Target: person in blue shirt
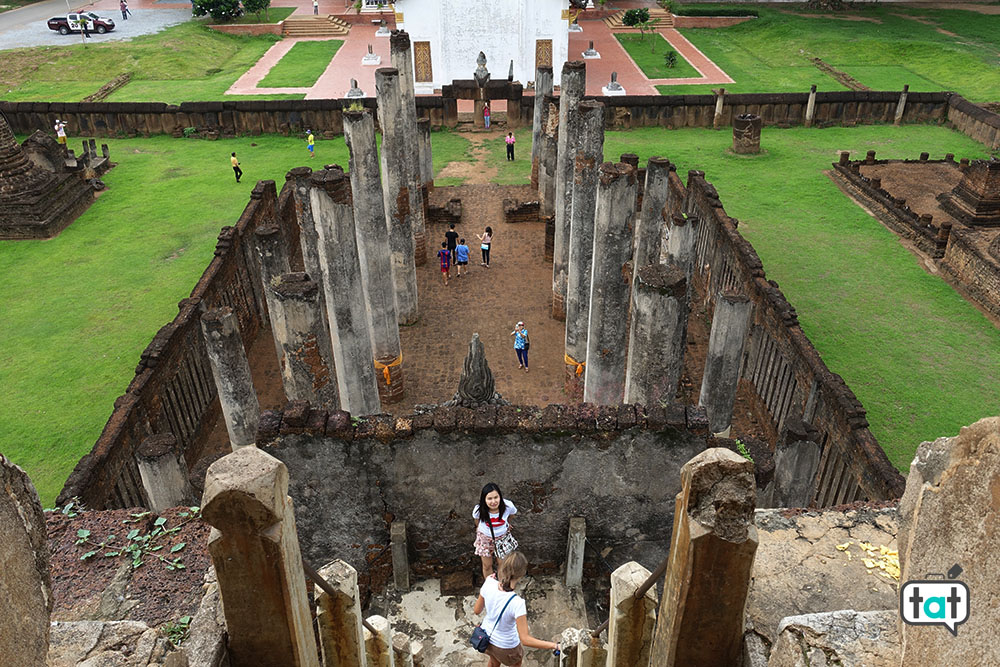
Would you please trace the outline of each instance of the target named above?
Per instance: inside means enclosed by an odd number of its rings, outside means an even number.
[[[522,368],[528,373],[528,352],[530,345],[530,340],[528,336],[528,331],[523,321],[519,321],[510,335],[514,337],[514,347],[519,363],[519,369]]]
[[[455,249],[456,261],[456,269],[458,278],[462,276],[462,267],[467,266],[469,259],[469,249],[464,238],[461,238]]]

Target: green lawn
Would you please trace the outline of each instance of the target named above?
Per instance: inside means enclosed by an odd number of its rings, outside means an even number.
[[[731,153],[731,132],[702,129],[666,130],[651,128],[606,133],[604,159],[615,161],[621,153],[636,152],[643,162],[654,154],[669,157],[685,180],[688,169],[701,169],[718,189],[728,213],[740,220],[740,232],[754,244],[769,278],[776,281],[796,309],[803,328],[831,370],[841,375],[868,411],[871,429],[896,467],[906,471],[919,442],[957,433],[960,427],[996,413],[1000,398],[1000,333],[984,316],[938,277],[927,274],[894,235],[847,198],[824,173],[844,149],[861,156],[873,148],[883,158],[911,158],[926,150],[935,158],[951,151],[960,157],[988,158],[983,146],[957,132],[935,126],[864,126],[816,130],[764,128],[762,155],[741,156]],[[529,182],[530,162],[517,163],[496,182]]]
[[[171,103],[238,98],[223,95],[225,91],[261,57],[279,39],[276,35],[248,36],[229,35],[211,30],[197,20],[167,28],[158,34],[138,37],[128,42],[113,42],[84,46],[79,44],[2,51],[4,65],[0,67],[0,98],[15,101],[78,101],[95,92],[105,83],[124,72],[133,72],[132,80],[109,97],[107,101],[157,101]],[[264,98],[289,97],[272,95]]]
[[[701,78],[701,74],[678,52],[660,35],[656,33],[644,35],[631,33],[617,33],[615,37],[648,78],[653,79],[676,78]],[[673,50],[678,58],[673,68],[667,67],[665,63],[665,54]]]
[[[1000,68],[996,67],[1000,53],[1000,16],[957,10],[916,9],[897,6],[866,6],[844,14],[818,13],[803,17],[790,12],[810,13],[801,6],[787,9],[757,4],[760,18],[723,29],[681,29],[683,35],[736,81],[724,87],[732,93],[808,91],[812,83],[822,91],[843,89],[834,79],[816,68],[809,58],[818,57],[837,69],[848,72],[869,88],[896,90],[909,83],[913,89],[953,90],[974,101],[994,101],[1000,99]],[[713,85],[657,87],[664,94],[709,93]],[[957,34],[952,36],[938,32],[938,28]],[[930,26],[909,16],[934,23]],[[868,20],[846,20],[852,16]]]
[[[274,66],[260,82],[257,87],[273,88],[292,87],[312,87],[323,73],[336,53],[343,44],[343,40],[325,40],[323,41],[305,41],[296,43]]]
[[[174,139],[164,136],[147,139],[105,139],[118,166],[102,177],[109,187],[80,218],[54,239],[45,241],[0,241],[0,290],[3,316],[0,321],[0,428],[0,451],[29,472],[46,507],[52,503],[76,462],[91,449],[113,408],[113,401],[126,390],[142,351],[159,328],[175,317],[177,300],[187,297],[212,257],[218,233],[223,226],[234,224],[248,201],[250,192],[258,179],[275,179],[280,187],[289,168],[309,163],[302,138],[269,136],[212,141]],[[435,154],[459,158],[466,153],[468,141],[450,131],[432,134]],[[342,138],[317,142],[317,165],[335,163],[347,166],[347,150]],[[235,150],[246,174],[242,184],[235,184],[228,159]]]
[[[274,24],[286,19],[295,11],[296,7],[270,7],[267,12],[267,17],[262,12],[258,18],[258,14],[249,13],[245,14],[237,19],[226,23],[227,25],[238,24],[263,24],[261,23]],[[215,23],[210,19],[205,19],[207,23]]]

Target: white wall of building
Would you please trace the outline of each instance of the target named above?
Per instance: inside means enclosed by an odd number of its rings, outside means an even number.
[[[535,79],[535,40],[551,39],[553,46],[552,60],[557,84],[562,65],[568,54],[568,22],[560,17],[569,4],[564,0],[399,0],[395,6],[396,11],[403,14],[403,22],[397,25],[408,32],[411,42],[430,41],[434,89],[458,79],[473,79],[478,53],[483,50],[487,58],[487,67],[494,80],[506,80],[511,60],[514,60],[514,79],[524,84]],[[431,92],[428,86],[417,83],[417,93]]]

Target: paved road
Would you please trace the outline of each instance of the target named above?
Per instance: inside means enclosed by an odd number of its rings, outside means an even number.
[[[46,21],[53,16],[65,16],[67,12],[67,0],[45,0],[45,1],[0,14],[0,49],[8,49],[37,46],[54,46],[74,44],[81,42],[80,34],[61,35],[46,26]],[[99,9],[95,13],[115,19],[116,29],[104,35],[93,34],[90,43],[127,40],[140,35],[156,33],[167,27],[192,19],[190,9],[131,9],[132,15],[127,21],[121,20],[120,11],[108,9]],[[73,10],[92,8],[97,2],[83,0],[71,0]]]

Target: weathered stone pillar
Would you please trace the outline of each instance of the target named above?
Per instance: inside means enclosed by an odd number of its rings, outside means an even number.
[[[320,257],[325,270],[323,279],[341,407],[355,415],[369,415],[379,413],[381,409],[376,381],[371,338],[356,239],[351,187],[348,177],[338,167],[316,172],[312,175],[310,197],[318,229]]]
[[[340,402],[332,346],[327,327],[318,283],[302,272],[284,274],[274,278],[267,287],[269,304],[272,304],[272,332],[279,351],[279,363],[285,395],[290,400],[303,400],[330,410],[340,409]]]
[[[427,197],[433,189],[434,175],[431,136],[431,124],[429,118],[419,118],[417,122],[418,134],[418,146],[419,178],[422,188],[424,217],[426,222]]]
[[[402,133],[398,136],[406,150],[401,154],[397,154],[398,159],[405,160],[406,181],[415,245],[415,260],[417,265],[423,265],[426,260],[426,237],[424,207],[422,189],[423,182],[420,177],[419,140],[416,112],[412,53],[410,39],[408,33],[402,30],[394,30],[390,38],[390,60],[392,67],[398,71],[401,95],[401,105],[400,114],[392,119],[392,123],[398,125]],[[385,141],[386,126],[379,115],[380,123]]]
[[[376,615],[368,618],[368,624],[375,629],[374,633],[366,627],[364,631],[365,646],[368,667],[393,667],[392,629],[388,618]]]
[[[532,161],[531,182],[533,188],[539,189],[539,152],[544,132],[544,122],[545,96],[553,94],[553,71],[551,66],[539,66],[536,70],[534,94],[533,102],[532,147],[531,155]]]
[[[11,666],[46,665],[49,650],[50,618],[54,600],[51,587],[50,556],[45,516],[36,490],[26,472],[0,454],[0,562],[2,569],[0,580],[0,656],[0,663]]]
[[[396,590],[402,592],[409,592],[409,574],[406,529],[406,521],[393,521],[390,526],[390,533],[393,579]]]
[[[571,150],[574,173],[571,191],[569,258],[565,303],[566,390],[570,397],[578,399],[582,393],[583,377],[575,372],[580,362],[586,361],[592,266],[592,255],[594,250],[595,216],[598,183],[603,155],[604,129],[604,105],[599,102],[589,100],[579,103],[577,110],[577,127],[579,135]]]
[[[619,405],[624,398],[629,284],[625,274],[625,267],[631,256],[636,180],[635,170],[631,166],[620,163],[614,164],[608,162],[601,165],[595,219],[593,266],[590,302],[590,319],[587,340],[586,375],[584,390],[584,401],[604,405]]]
[[[226,617],[229,657],[232,667],[270,665],[319,667],[318,651],[313,631],[292,501],[288,494],[288,470],[282,462],[255,447],[245,447],[214,462],[207,471],[202,508],[202,518],[213,527],[209,539],[209,549],[216,571]]]
[[[719,88],[718,90],[714,91],[716,96],[714,116],[713,119],[713,129],[718,129],[724,125],[723,116],[725,93],[725,88]]]
[[[568,277],[572,188],[574,170],[575,146],[578,136],[576,114],[578,106],[585,92],[586,80],[586,69],[583,61],[570,61],[563,64],[560,95],[558,147],[554,189],[554,212],[555,218],[553,268],[553,291],[552,314],[555,319],[565,320],[565,302]]]
[[[692,458],[681,469],[682,491],[677,495],[668,565],[649,664],[667,667],[678,665],[696,667],[740,664],[743,643],[744,611],[754,556],[758,542],[753,520],[756,496],[752,462],[726,448],[711,448]]]
[[[331,597],[318,586],[315,587],[316,616],[324,667],[365,667],[364,639],[357,571],[344,561],[334,560],[317,571],[338,594]]]
[[[900,125],[904,116],[906,103],[908,94],[908,85],[904,85],[895,111],[894,125]]]
[[[682,214],[671,215],[669,233],[666,246],[666,258],[668,263],[673,263],[679,266],[684,270],[689,282],[689,288],[695,265],[698,217],[686,217]]]
[[[291,272],[290,253],[284,238],[278,225],[272,223],[258,226],[254,233],[256,243],[261,262],[261,273],[263,281],[266,287],[274,277]]]
[[[784,432],[775,449],[775,462],[774,489],[772,505],[776,507],[804,507],[808,505],[815,491],[815,479],[820,459],[820,448],[817,442],[818,432],[800,419],[787,418],[785,422]]]
[[[759,115],[744,113],[733,119],[733,151],[738,154],[755,154],[760,152],[761,131],[763,121]]]
[[[189,480],[182,452],[178,449],[176,439],[172,433],[153,434],[144,439],[136,452],[137,465],[150,509],[157,514],[162,513],[165,509],[185,504],[195,496]]]
[[[287,172],[285,179],[292,187],[293,196],[300,233],[299,238],[304,270],[314,282],[322,280],[323,272],[319,257],[319,242],[309,194],[310,188],[309,180],[313,170],[308,167],[297,167]],[[320,299],[324,302],[324,296],[321,292]]]
[[[252,380],[249,364],[241,336],[237,319],[231,308],[226,306],[203,313],[201,317],[201,324],[210,363],[231,444],[234,450],[255,443],[260,411],[257,395]]]
[[[396,122],[402,112],[403,101],[398,71],[392,68],[380,68],[375,72],[379,124],[382,129],[383,139],[380,153],[383,181],[383,198],[388,230],[392,264],[392,274],[395,288],[398,323],[406,325],[415,323],[418,318],[418,305],[415,266],[415,225],[410,205],[408,172],[405,154],[407,150],[403,124]]]
[[[741,367],[744,346],[749,328],[753,304],[745,295],[732,292],[723,292],[718,296],[712,322],[709,344],[698,404],[706,408],[711,432],[722,437],[728,437]]]
[[[805,127],[811,127],[813,123],[815,112],[817,86],[812,84],[810,91],[805,112],[804,123]]]
[[[542,99],[542,128],[538,156],[538,183],[540,207],[540,217],[545,218],[554,218],[556,205],[555,196],[555,181],[557,162],[559,125],[558,98],[551,95],[545,95]]]
[[[384,212],[373,116],[367,109],[361,112],[344,112],[343,117],[344,134],[350,153],[350,175],[356,233],[364,294],[370,320],[374,358],[382,370],[376,377],[381,398],[387,403],[403,397],[405,389],[392,263],[389,250],[390,240]]]
[[[397,632],[393,635],[392,642],[392,650],[394,667],[414,667],[414,657],[412,651],[410,638],[402,632]]]
[[[576,663],[575,667],[604,667],[607,665],[608,647],[597,638],[590,637],[588,632],[586,637],[582,638],[577,644],[576,657]]]
[[[566,576],[566,588],[579,588],[582,584],[586,537],[586,520],[582,517],[570,517],[567,545]]]
[[[636,269],[632,292],[631,317],[624,402],[628,404],[657,405],[674,400],[683,368],[689,307],[688,282],[683,269],[674,264],[650,264]]]
[[[655,586],[651,586],[641,598],[636,599],[636,594],[652,573],[636,562],[631,561],[622,565],[611,574],[611,585],[608,636],[608,664],[617,667],[645,667],[650,664],[650,651],[656,619],[656,606],[657,602]]]
[[[669,193],[669,178],[671,167],[669,159],[658,157],[649,157],[646,169],[644,192],[639,216],[636,222],[633,261],[633,269],[660,262],[662,237],[667,218],[666,206]],[[633,287],[638,272],[633,271]]]

